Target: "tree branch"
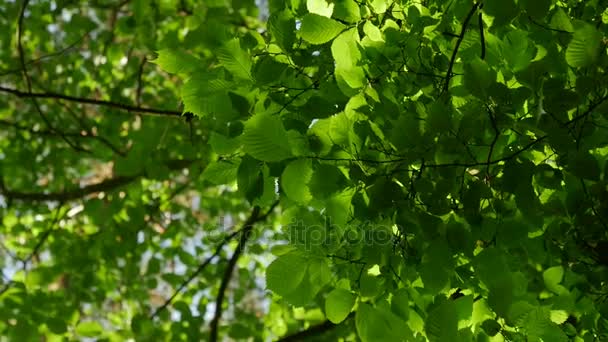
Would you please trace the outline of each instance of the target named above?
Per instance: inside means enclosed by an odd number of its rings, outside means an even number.
[[[483,15],[480,11],[478,18],[478,21],[480,33],[481,53],[481,59],[484,60],[485,58],[486,51],[485,40],[484,30],[483,21]]]
[[[218,331],[219,321],[221,318],[223,309],[222,305],[224,300],[226,290],[232,276],[234,269],[239,258],[244,250],[247,243],[251,235],[254,224],[263,220],[271,213],[278,204],[278,201],[275,201],[269,210],[265,214],[261,215],[259,206],[254,207],[250,216],[245,222],[241,231],[239,242],[235,250],[226,267],[216,299],[215,313],[210,324],[210,342],[217,342],[218,338]]]
[[[25,12],[30,0],[24,0],[20,10],[17,31],[18,29],[17,39],[18,53],[23,76],[26,82],[28,93],[32,93],[32,81],[28,73],[22,41]],[[39,115],[50,130],[55,132],[71,147],[75,150],[81,152],[92,153],[77,144],[76,144],[71,141],[64,135],[60,131],[56,130],[51,122],[44,113],[35,98],[32,98],[32,102]]]
[[[180,284],[180,285],[168,299],[150,315],[150,319],[152,319],[159,315],[162,311],[166,309],[172,302],[181,292],[185,288],[205,269],[216,256],[218,256],[225,244],[232,240],[232,239],[241,232],[240,230],[234,232],[227,236],[217,245],[215,250],[213,254],[204,260],[190,276]]]
[[[180,117],[182,114],[180,111],[161,109],[142,107],[125,104],[104,100],[99,100],[87,98],[83,98],[67,95],[49,92],[41,93],[25,92],[15,89],[0,86],[0,91],[2,92],[9,93],[21,98],[42,98],[68,101],[73,102],[107,107],[119,109],[127,111],[148,114]]]
[[[320,335],[333,329],[339,326],[327,320],[322,323],[312,326],[305,330],[280,338],[275,342],[292,342],[307,341],[309,338]],[[356,314],[352,311],[345,320],[351,319]]]
[[[591,114],[591,112],[608,99],[608,95],[599,99],[597,102],[590,104],[587,110],[581,114],[564,123],[563,125],[566,126],[575,123],[580,120]]]
[[[5,184],[0,184],[0,193],[9,199],[15,200],[39,202],[48,201],[54,201],[65,202],[81,198],[94,193],[113,190],[130,183],[141,177],[145,176],[144,172],[131,176],[119,176],[80,188],[59,192],[50,193],[22,192],[8,189]],[[167,162],[167,167],[171,170],[178,170],[190,165],[194,161],[188,160],[172,160]]]
[[[558,29],[553,28],[542,24],[536,21],[530,16],[528,16],[528,18],[530,21],[532,23],[537,26],[550,31],[561,33],[566,33],[570,34],[574,33],[574,32]]]
[[[51,233],[56,225],[67,213],[66,211],[63,216],[59,218],[59,214],[64,204],[60,204],[55,210],[55,214],[52,220],[45,231],[41,233],[39,238],[36,244],[32,250],[26,258],[21,260],[23,264],[24,272],[26,269],[28,264],[39,252],[50,236]],[[0,289],[0,295],[7,291],[11,286],[14,283],[12,279],[8,279],[10,280]]]
[[[52,52],[30,60],[25,63],[27,65],[37,64],[47,59],[53,58],[64,54],[75,48],[77,44],[85,38],[89,36],[93,29],[91,29],[78,39],[71,44],[67,46],[62,49]],[[9,69],[6,69],[0,72],[0,77],[15,73],[21,72],[22,68]]]
[[[465,36],[467,27],[473,15],[479,6],[479,3],[475,2],[465,19],[462,26],[460,34],[458,36],[455,47],[452,54],[446,75],[444,87],[442,92],[448,91],[449,84],[451,79],[453,67],[455,62],[457,53],[462,42]]]

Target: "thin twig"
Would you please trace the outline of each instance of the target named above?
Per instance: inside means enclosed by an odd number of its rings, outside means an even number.
[[[40,236],[36,244],[28,256],[21,260],[23,265],[24,272],[28,264],[40,251],[43,246],[50,236],[51,233],[55,226],[60,220],[63,216],[59,218],[59,214],[63,206],[62,202],[55,210],[55,214],[53,219],[50,223],[47,228]],[[0,295],[7,291],[11,286],[14,282],[11,278],[0,290]],[[64,217],[67,213],[66,211]]]
[[[482,12],[480,12],[478,18],[479,27],[480,33],[481,53],[480,59],[484,60],[485,58],[486,51],[485,40],[485,36],[483,22]]]
[[[86,37],[94,30],[91,29],[78,39],[69,45],[60,50],[55,51],[30,60],[25,63],[26,65],[30,65],[39,63],[46,59],[54,58],[55,57],[60,56],[71,50]],[[6,69],[0,73],[0,77],[15,73],[22,71],[22,67],[12,69]]]
[[[18,25],[17,43],[20,62],[21,63],[22,73],[25,80],[28,91],[30,94],[32,91],[32,82],[27,70],[27,65],[25,59],[25,55],[22,42],[22,36],[23,36],[25,12],[30,0],[24,0],[19,14]],[[35,98],[32,98],[32,102],[39,115],[50,130],[54,131],[71,147],[75,150],[81,152],[91,153],[91,152],[72,142],[64,135],[60,131],[56,130],[50,121],[43,112]]]
[[[530,16],[528,16],[528,19],[535,25],[542,28],[547,30],[556,32],[561,33],[566,33],[570,34],[574,33],[574,32],[558,29],[553,28],[542,24],[536,21]]]
[[[239,230],[232,233],[227,236],[217,245],[215,250],[213,254],[204,260],[190,276],[180,284],[180,285],[167,300],[150,315],[150,320],[156,317],[171,304],[176,297],[196,278],[197,278],[202,271],[210,264],[213,259],[219,255],[225,245],[235,237],[242,231]]]
[[[491,143],[487,158],[487,162],[486,173],[487,177],[490,177],[490,163],[494,149],[500,135],[500,132],[498,128],[495,115],[491,112],[493,111],[488,106],[487,111],[490,118],[491,124],[495,134]]]

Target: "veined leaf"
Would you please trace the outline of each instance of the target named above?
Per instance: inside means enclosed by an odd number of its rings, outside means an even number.
[[[217,53],[219,59],[222,64],[234,77],[245,80],[251,80],[251,57],[241,48],[239,39],[235,38],[224,44],[224,45]]]
[[[288,158],[292,156],[291,149],[289,143],[288,135],[279,117],[268,114],[256,114],[248,120],[245,124],[242,140],[245,152],[257,159],[270,162],[280,161]]]
[[[487,90],[492,83],[496,80],[496,74],[485,61],[478,58],[476,58],[465,65],[464,84],[468,88],[472,95],[483,98],[487,95]]]
[[[355,320],[357,332],[360,339],[364,342],[371,342],[382,341],[393,342],[391,341],[400,342],[406,340],[411,333],[408,328],[406,322],[389,312],[377,309],[366,303],[362,303],[358,307]]]
[[[584,67],[593,64],[598,59],[600,51],[600,44],[602,39],[601,35],[593,25],[587,24],[582,24],[575,32],[573,37],[566,50],[566,60],[569,65],[573,67]]]
[[[167,72],[177,74],[186,74],[195,70],[201,66],[202,61],[188,53],[179,50],[171,49],[164,49],[157,52],[158,57],[151,62],[158,64],[161,68]]]
[[[304,16],[302,20],[302,24],[300,30],[301,37],[309,43],[318,45],[326,43],[333,39],[346,28],[346,26],[332,19],[316,14],[309,13]]]
[[[268,289],[282,296],[286,296],[293,292],[300,285],[304,279],[308,266],[306,258],[294,252],[277,257],[268,267],[266,271],[266,281]]]
[[[238,164],[231,162],[221,160],[216,162],[210,163],[205,169],[202,175],[203,179],[207,180],[214,184],[228,184],[236,179],[238,167]]]
[[[221,114],[226,118],[232,116],[232,104],[226,91],[232,87],[232,83],[225,80],[218,74],[210,74],[202,72],[197,72],[191,76],[181,88],[181,94],[184,105],[184,112],[191,112],[196,115],[203,116],[211,114]]]
[[[456,335],[458,331],[458,314],[454,302],[450,301],[446,301],[436,308],[431,311],[428,316],[425,323],[425,329],[430,342],[439,342],[448,341]]]
[[[333,12],[334,17],[350,23],[358,22],[361,18],[359,5],[353,0],[342,0],[336,2]]]
[[[278,13],[274,13],[268,20],[268,27],[274,38],[279,46],[282,50],[287,51],[291,50],[294,43],[296,35],[295,30],[296,25],[295,20],[291,12],[287,11],[283,11]]]

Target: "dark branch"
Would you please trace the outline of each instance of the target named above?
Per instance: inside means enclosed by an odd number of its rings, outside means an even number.
[[[293,342],[306,341],[313,337],[320,335],[329,331],[333,329],[339,325],[337,325],[327,320],[322,323],[312,326],[309,328],[291,335],[286,336],[277,340],[276,342]],[[347,320],[354,317],[354,312],[347,316]]]
[[[12,94],[18,97],[25,98],[42,98],[68,101],[72,102],[102,106],[119,109],[132,112],[157,115],[175,116],[177,117],[181,116],[181,111],[141,107],[103,100],[99,100],[87,98],[83,98],[67,95],[49,92],[43,93],[25,92],[15,89],[8,88],[0,86],[0,91]]]
[[[241,232],[240,230],[234,232],[227,236],[217,245],[215,250],[213,254],[204,260],[190,276],[180,284],[180,285],[168,299],[150,315],[150,319],[152,319],[159,315],[162,311],[166,309],[173,301],[194,279],[198,277],[201,272],[209,265],[214,258],[218,256],[225,245]]]
[[[27,257],[21,260],[22,261],[24,270],[26,271],[27,265],[30,261],[36,257],[50,236],[53,230],[56,225],[67,213],[66,211],[62,217],[58,216],[63,206],[61,203],[55,210],[55,214],[52,220],[45,231],[41,233],[36,244],[32,250]],[[3,287],[0,291],[0,295],[7,291],[14,283],[11,278]]]
[[[67,46],[62,49],[30,60],[24,64],[29,65],[37,64],[47,59],[53,58],[64,54],[75,48],[77,44],[81,42],[84,38],[89,36],[93,29],[91,29],[78,39],[71,44]],[[21,72],[22,67],[14,69],[6,69],[0,72],[0,76],[4,76],[16,73]]]
[[[456,58],[457,53],[462,42],[465,36],[468,25],[473,15],[479,6],[479,3],[475,3],[467,15],[464,21],[454,49],[452,54],[446,75],[445,83],[443,88],[443,92],[447,91],[449,86],[450,81],[452,74],[452,72]]]
[[[592,113],[597,107],[607,100],[608,100],[608,96],[604,96],[596,102],[591,104],[587,110],[581,114],[564,123],[564,126],[567,126],[576,122],[586,117]]]
[[[212,320],[210,324],[210,342],[217,342],[218,338],[218,330],[219,322],[221,318],[223,309],[222,305],[224,300],[226,290],[230,281],[237,262],[243,252],[250,237],[255,223],[262,221],[271,213],[278,204],[276,200],[266,214],[260,215],[260,208],[257,206],[254,207],[250,216],[245,222],[241,231],[241,235],[237,246],[226,267],[216,299],[215,312]]]
[[[32,81],[28,73],[25,59],[25,55],[22,43],[23,29],[24,25],[23,23],[26,9],[29,3],[29,0],[24,0],[20,11],[18,23],[18,34],[17,41],[19,57],[23,76],[26,82],[28,93],[32,93]],[[81,152],[91,153],[91,152],[74,143],[59,131],[56,130],[51,122],[42,110],[35,98],[32,98],[32,102],[40,117],[49,128],[51,130],[55,132],[71,147],[75,150]]]
[[[528,150],[548,137],[546,135],[533,140],[520,149],[504,157],[490,161],[474,163],[458,163],[430,164],[426,164],[425,167],[429,168],[452,167],[466,167],[487,166],[510,160],[514,158],[520,154]]]
[[[485,40],[484,30],[482,13],[480,11],[478,18],[479,27],[480,33],[481,53],[481,59],[484,60],[485,58],[486,51]]]
[[[488,106],[487,111],[490,118],[491,124],[494,131],[494,136],[490,146],[489,152],[487,158],[486,173],[488,177],[490,174],[490,164],[493,152],[496,144],[500,135],[500,131],[499,131],[495,115],[494,114],[490,108]]]
[[[0,193],[9,199],[15,200],[39,202],[48,201],[56,201],[65,202],[82,198],[88,195],[104,191],[111,191],[128,184],[145,175],[143,172],[132,176],[119,176],[80,188],[59,192],[44,193],[34,192],[22,192],[8,189],[3,183],[0,189]],[[171,160],[166,165],[171,170],[178,170],[188,166],[193,162],[190,160]]]

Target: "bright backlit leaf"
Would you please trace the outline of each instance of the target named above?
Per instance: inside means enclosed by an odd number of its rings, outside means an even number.
[[[302,25],[299,32],[302,38],[308,42],[316,45],[327,43],[333,39],[346,28],[346,26],[335,20],[316,14],[309,13],[304,16],[302,20]]]
[[[342,321],[347,317],[355,303],[356,296],[349,291],[344,289],[337,288],[330,292],[327,297],[325,304],[325,311],[327,316],[330,321],[336,324],[340,323]]]

